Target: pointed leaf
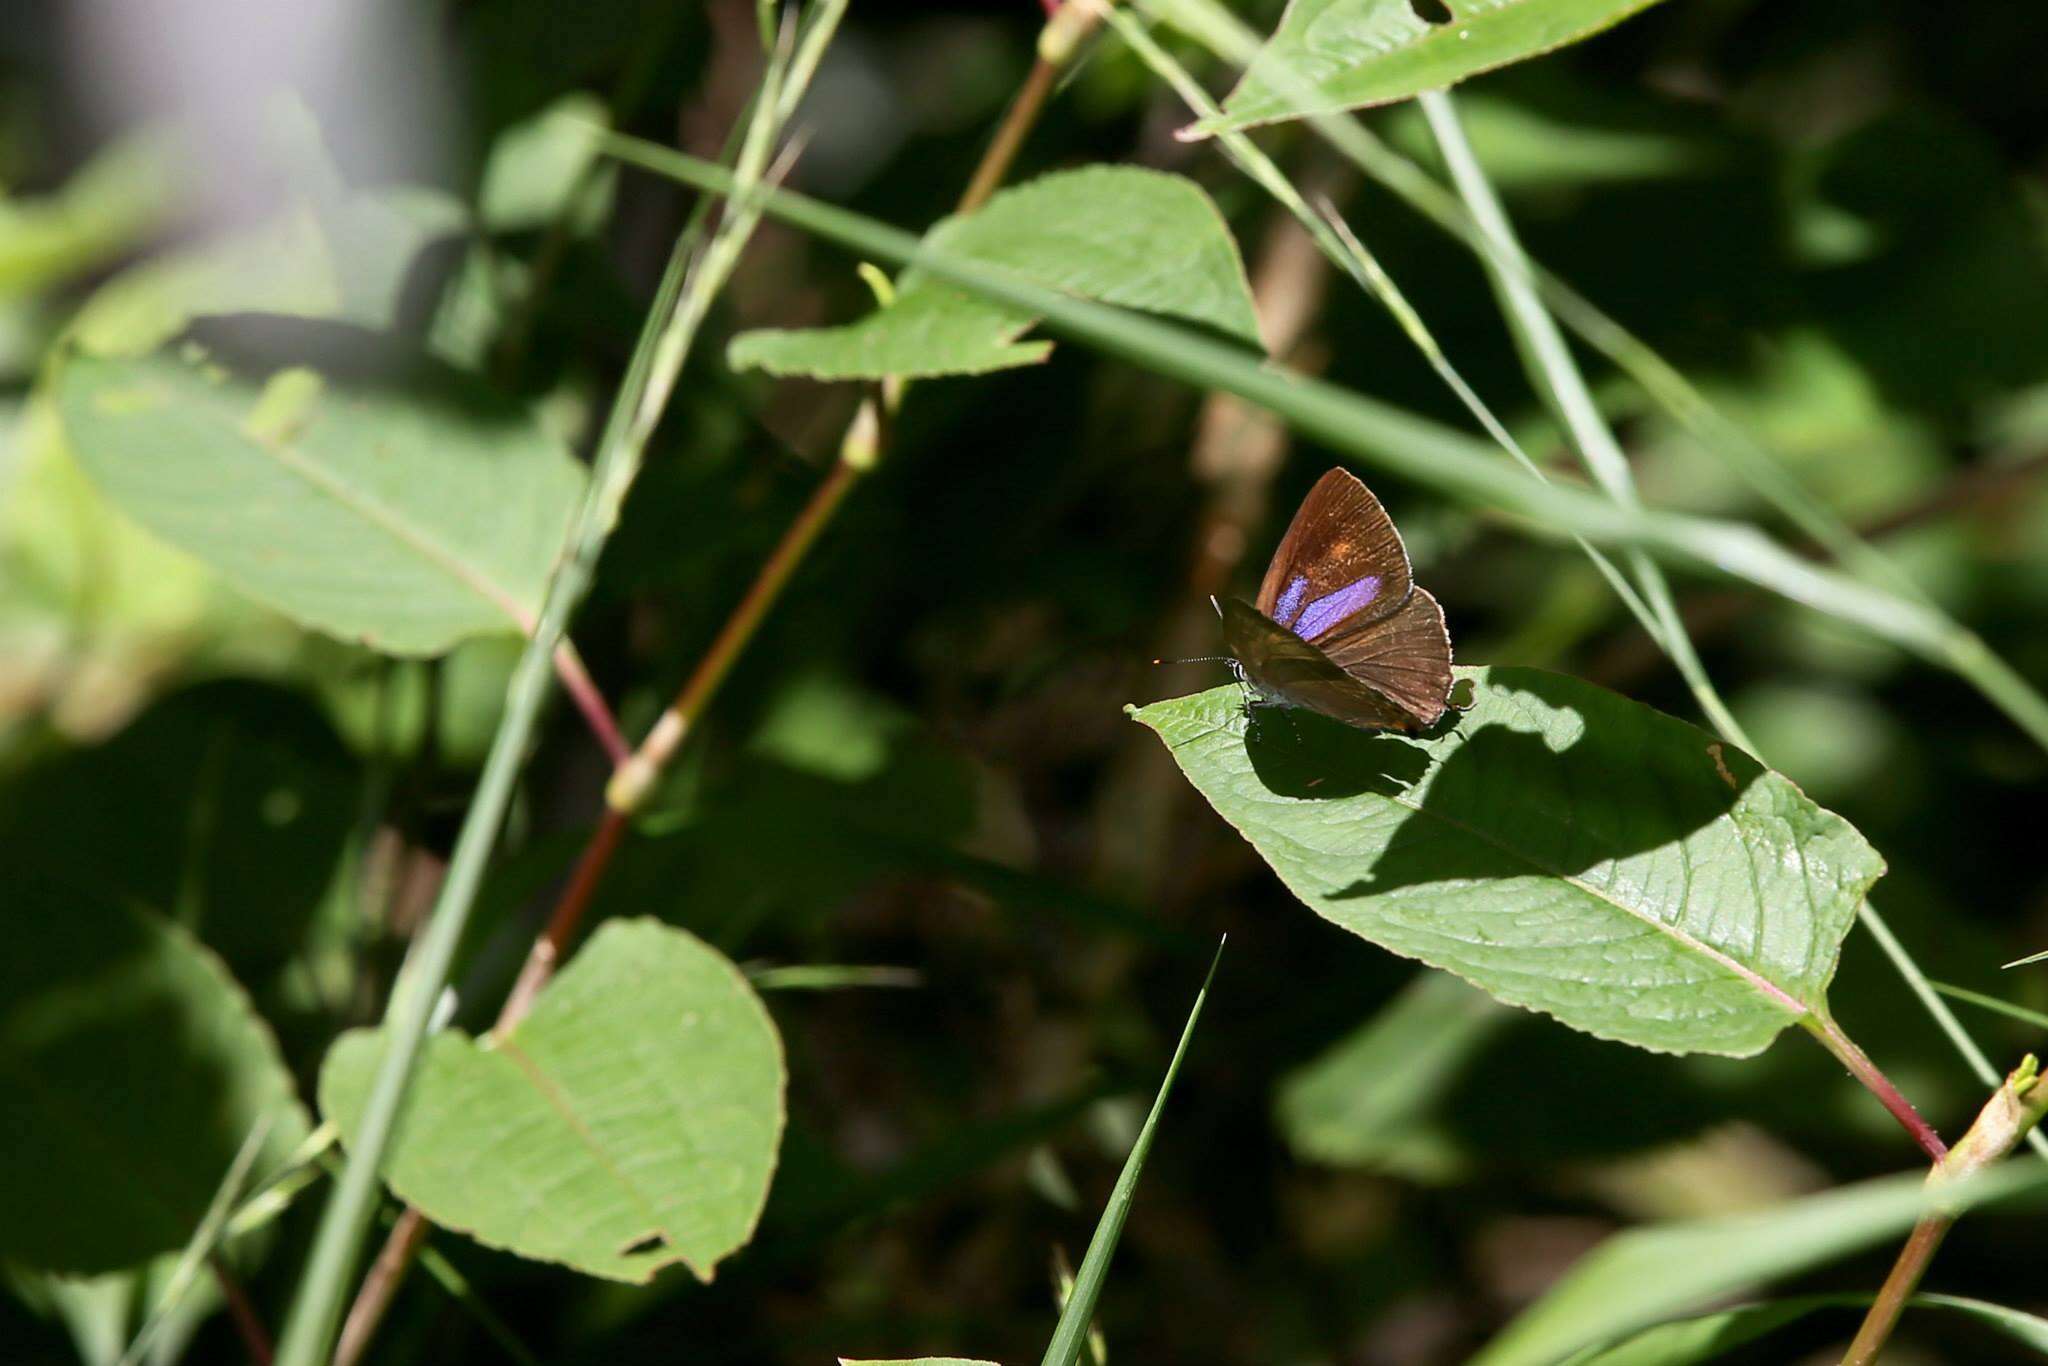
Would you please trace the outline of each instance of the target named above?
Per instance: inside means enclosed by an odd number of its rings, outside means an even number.
[[[233,370],[194,345],[135,358],[73,355],[61,363],[55,390],[68,437],[89,477],[137,522],[216,569],[241,591],[314,628],[395,654],[437,654],[467,636],[520,630],[533,619],[582,486],[582,469],[528,412],[455,373],[425,362],[400,384],[329,381],[311,369],[291,368],[263,377],[252,368]],[[327,334],[360,340],[349,328]]]
[[[523,1256],[564,1263],[595,1276],[640,1283],[679,1260],[706,1281],[718,1261],[749,1240],[765,1200],[785,1116],[781,1042],[763,1006],[732,963],[694,937],[649,919],[606,923],[539,997],[531,1013],[502,1040],[476,1040],[452,1030],[430,1039],[382,1172],[394,1193],[443,1225]],[[321,1109],[350,1143],[383,1048],[379,1031],[357,1030],[338,1040],[322,1068]]]
[[[928,244],[1045,287],[1082,297],[1201,322],[1257,345],[1258,331],[1242,263],[1219,211],[1199,187],[1180,177],[1128,166],[1095,166],[1049,175],[998,194],[974,214],[944,220],[927,235]],[[891,304],[849,326],[793,331],[755,331],[735,339],[728,355],[732,366],[827,379],[906,377],[977,373],[1041,361],[1051,348],[1046,342],[1018,343],[1034,319],[914,269],[905,275]]]
[[[1231,686],[1142,708],[1135,715],[1163,737],[1186,775],[1316,913],[1392,951],[1450,970],[1505,1002],[1552,1015],[1578,1030],[1660,1051],[1752,1055],[1807,1011],[1821,1011],[1840,942],[1883,862],[1855,830],[1748,757],[1684,723],[1584,682],[1532,669],[1458,669],[1475,691],[1473,705],[1424,738],[1368,734],[1295,709],[1263,708],[1248,722],[1242,690]]]
[[[1653,0],[1291,0],[1279,26],[1225,103],[1223,115],[1195,126],[1203,134],[1392,102],[1451,85],[1479,73],[1548,52],[1598,32],[1647,7]]]

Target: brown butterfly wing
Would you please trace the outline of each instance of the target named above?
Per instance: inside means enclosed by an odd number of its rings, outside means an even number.
[[[1441,606],[1428,591],[1415,587],[1406,602],[1390,616],[1361,625],[1348,621],[1316,641],[1316,647],[1339,669],[1400,708],[1410,717],[1413,728],[1427,728],[1442,718],[1453,683],[1450,642]]]
[[[1418,730],[1418,719],[1398,703],[1342,669],[1317,646],[1303,640],[1244,602],[1229,598],[1220,604],[1226,645],[1261,694],[1322,713],[1347,724],[1370,730]]]
[[[1404,603],[1412,585],[1412,572],[1402,541],[1382,505],[1358,478],[1334,467],[1315,484],[1295,515],[1268,568],[1255,603],[1260,612],[1283,626],[1297,629],[1307,612],[1311,625],[1327,617],[1329,626],[1301,632],[1312,640],[1337,624],[1376,620],[1390,615]],[[1366,577],[1378,580],[1364,600],[1339,603],[1332,595],[1357,591]]]

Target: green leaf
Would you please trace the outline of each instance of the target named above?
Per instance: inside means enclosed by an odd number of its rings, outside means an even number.
[[[1292,0],[1279,26],[1226,101],[1222,118],[1198,122],[1194,131],[1205,135],[1277,121],[1398,101],[1581,40],[1646,8],[1654,0]]]
[[[479,1041],[453,1030],[430,1039],[382,1172],[392,1190],[441,1225],[526,1257],[560,1262],[595,1276],[642,1283],[677,1261],[708,1282],[716,1263],[749,1239],[765,1201],[784,1119],[781,1043],[767,1012],[734,965],[693,936],[648,920],[609,921],[542,993],[531,1012],[504,1039]],[[321,1070],[320,1105],[350,1143],[383,1047],[380,1031],[357,1030],[337,1041]]]
[[[273,1036],[218,960],[182,929],[152,912],[32,880],[9,887],[9,951],[0,957],[0,1082],[9,1097],[4,1125],[8,1161],[0,1164],[0,1255],[39,1269],[83,1276],[121,1270],[185,1245],[209,1208],[222,1178],[253,1126],[273,1118],[259,1170],[272,1165],[304,1138],[309,1126]]]
[[[1466,1083],[1467,1063],[1516,1016],[1453,976],[1428,972],[1417,977],[1373,1019],[1285,1079],[1276,1102],[1276,1124],[1297,1157],[1306,1161],[1387,1171],[1423,1181],[1450,1177],[1463,1164],[1457,1141],[1442,1131],[1434,1112],[1449,1089]]]
[[[1871,1296],[1832,1295],[1797,1297],[1744,1306],[1655,1326],[1611,1346],[1590,1349],[1569,1359],[1567,1366],[1688,1366],[1713,1359],[1820,1310],[1867,1307]],[[1958,1313],[2005,1334],[2021,1344],[2048,1356],[2048,1320],[2011,1308],[1979,1300],[1945,1295],[1918,1295],[1907,1302],[1910,1309],[1941,1309]]]
[[[12,876],[34,872],[108,897],[162,909],[226,959],[243,982],[256,989],[301,951],[359,815],[358,779],[338,741],[313,706],[290,692],[246,681],[221,679],[165,697],[104,744],[59,754],[30,766],[0,789],[0,837]]]
[[[424,362],[414,374],[390,383],[328,381],[311,369],[291,368],[260,378],[253,367],[231,369],[195,345],[138,358],[74,355],[62,362],[55,386],[61,415],[79,462],[103,491],[146,528],[212,566],[241,591],[314,628],[395,654],[438,654],[467,636],[521,630],[531,623],[584,482],[579,465],[525,410],[453,372]],[[347,343],[362,339],[350,329],[330,329]]]
[[[1507,1003],[1549,1014],[1577,1030],[1659,1051],[1752,1055],[1805,1013],[1821,1014],[1840,942],[1884,863],[1853,828],[1739,751],[1680,721],[1581,681],[1530,669],[1459,669],[1475,701],[1429,738],[1369,734],[1296,709],[1263,709],[1248,723],[1241,689],[1226,687],[1136,710],[1136,717],[1159,733],[1190,780],[1316,913],[1386,948],[1455,973]]]
[[[953,1357],[926,1357],[914,1359],[888,1360],[859,1360],[840,1358],[840,1366],[997,1366],[993,1363],[978,1359],[968,1359]]]
[[[1774,1279],[1802,1271],[1903,1234],[1930,1208],[1924,1174],[1913,1173],[1860,1183],[1753,1213],[1652,1226],[1617,1234],[1599,1245],[1473,1359],[1471,1366],[1548,1366],[1580,1351]],[[2006,1197],[2048,1183],[2048,1170],[2033,1162],[2004,1164],[1977,1178],[1944,1189],[1944,1206],[1957,1209]]]
[[[573,203],[600,151],[595,132],[610,125],[610,111],[605,102],[585,92],[563,96],[529,119],[500,132],[491,147],[478,190],[478,217],[494,233],[547,228],[575,208],[586,222],[598,216],[607,196],[595,195],[587,206]]]
[[[933,248],[1063,293],[1187,319],[1257,344],[1257,324],[1241,259],[1220,214],[1203,190],[1184,178],[1133,167],[1093,166],[1046,176],[995,195],[977,213],[944,219],[924,239]],[[732,366],[827,379],[871,379],[981,373],[1040,361],[1051,351],[1049,342],[1017,343],[1035,319],[913,268],[902,280],[892,302],[855,324],[833,328],[747,332],[734,340],[728,354]]]

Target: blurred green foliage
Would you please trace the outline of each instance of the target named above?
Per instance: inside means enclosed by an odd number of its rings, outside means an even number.
[[[789,1130],[759,1235],[706,1286],[674,1272],[643,1288],[589,1282],[448,1236],[435,1243],[543,1360],[792,1363],[934,1351],[1035,1360],[1056,1312],[1048,1252],[1085,1244],[1216,934],[1232,940],[1099,1311],[1112,1361],[1426,1366],[1463,1360],[1602,1235],[1640,1219],[1742,1209],[1911,1165],[1897,1129],[1818,1049],[1795,1037],[1752,1062],[1656,1058],[1480,1004],[1307,913],[1185,787],[1122,708],[1219,679],[1147,661],[1214,649],[1192,573],[1218,495],[1195,447],[1201,396],[1065,345],[1044,365],[915,388],[882,467],[856,490],[767,623],[624,851],[598,912],[667,919],[744,963],[901,965],[917,988],[769,994],[789,1060]],[[242,91],[269,160],[195,136],[179,111],[119,124],[95,90],[127,79],[49,4],[0,35],[0,804],[10,950],[0,967],[11,1209],[59,1196],[58,1159],[106,1163],[93,1199],[11,1219],[0,1333],[17,1361],[109,1360],[140,1319],[131,1282],[38,1280],[33,1263],[161,1277],[248,1130],[252,1096],[304,1095],[336,1033],[373,1021],[444,858],[497,714],[512,647],[480,638],[439,659],[389,661],[271,614],[116,510],[74,461],[48,387],[60,341],[143,351],[201,316],[275,311],[353,323],[526,406],[549,439],[587,450],[689,199],[671,185],[588,162],[563,120],[584,117],[715,156],[758,71],[753,6],[491,0],[436,12],[450,125],[414,130],[438,184],[377,182],[357,136],[398,65],[292,103]],[[2048,16],[2024,5],[1669,0],[1586,44],[1460,87],[1471,136],[1534,255],[1635,329],[2025,675],[2048,678],[2048,87],[2038,78]],[[2032,858],[2048,761],[1956,679],[1798,610],[1702,580],[1678,590],[1709,671],[1783,772],[1855,825],[1888,860],[1886,913],[1931,976],[2048,1008],[2048,978],[1996,966],[2048,943],[2048,874]],[[835,326],[873,306],[845,255],[772,226],[755,240],[685,376],[574,635],[633,736],[674,692],[834,453],[854,390],[728,369],[721,343],[748,329]],[[1041,13],[1017,4],[856,7],[808,102],[792,185],[917,231],[948,212],[1028,60]],[[1690,720],[1690,696],[1579,558],[1391,480],[1378,482],[1467,661],[1571,672]],[[1259,135],[1290,173],[1328,192],[1538,460],[1564,462],[1471,257],[1295,131]],[[574,712],[557,707],[529,771],[457,981],[456,1023],[482,1030],[598,809],[603,763]],[[1255,277],[1274,256],[1271,210],[1208,149],[1173,139],[1186,113],[1126,52],[1103,43],[1060,89],[1011,179],[1105,160],[1179,171],[1219,204]],[[1866,937],[1851,934],[1830,997],[1836,1015],[1940,1127],[1956,1133],[1982,1096]],[[1375,302],[1309,268],[1267,287],[1309,309],[1296,363],[1448,423],[1463,413]],[[1592,371],[1652,504],[1780,523],[1640,391]],[[1973,1216],[1945,1249],[1934,1286],[2038,1312],[2037,1217]],[[378,1342],[375,1361],[494,1362],[497,1352],[435,1281],[413,1277]],[[1229,591],[1248,592],[1286,512],[1331,457],[1301,444],[1252,489]],[[233,1258],[273,1324],[290,1296],[313,1201]],[[2004,1363],[2015,1348],[1966,1316],[1913,1315],[1901,1335],[1920,1361]],[[1786,1362],[1842,1342],[1843,1317],[1800,1318],[1735,1361]],[[1886,1264],[1881,1250],[1802,1279],[1802,1291],[1868,1291]],[[1997,1060],[2042,1042],[2023,1023],[1970,1016]],[[236,1360],[234,1332],[219,1314],[197,1325],[188,1360]],[[1395,145],[1427,158],[1420,120],[1400,106],[1368,116]],[[261,187],[225,224],[211,188],[240,169]],[[49,1106],[80,1113],[82,1140],[43,1154]],[[67,1037],[63,1011],[93,997],[120,1012]],[[1240,7],[1268,32],[1278,5]]]

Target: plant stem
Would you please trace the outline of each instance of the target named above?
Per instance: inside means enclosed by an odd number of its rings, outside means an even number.
[[[271,1366],[273,1359],[273,1344],[258,1312],[241,1284],[218,1255],[208,1256],[208,1264],[250,1358],[260,1366]]]
[[[2048,1083],[2039,1074],[2038,1060],[2030,1054],[1996,1088],[1963,1138],[1938,1162],[1928,1178],[1928,1188],[1936,1197],[1936,1208],[1920,1220],[1906,1242],[1843,1359],[1843,1366],[1868,1366],[1876,1360],[1957,1214],[1938,1199],[1943,1188],[1976,1176],[2004,1158],[2024,1136],[2030,1136],[2048,1109]]]
[[[635,752],[620,765],[606,793],[611,813],[628,813],[637,809],[701,716],[795,572],[858,478],[861,471],[852,460],[840,458],[790,525],[670,706],[663,712]]]
[[[580,656],[566,639],[553,655],[557,679],[578,710],[582,713],[590,729],[611,762],[616,765],[624,760],[630,752],[609,706],[587,671]]]
[[[421,1051],[435,1000],[447,981],[548,695],[552,661],[572,615],[595,579],[597,563],[639,469],[648,439],[692,343],[709,294],[722,284],[759,215],[729,203],[724,219],[694,271],[680,242],[649,313],[599,444],[565,557],[552,576],[539,619],[512,675],[505,710],[451,856],[446,881],[390,999],[383,1023],[384,1046],[343,1171],[323,1213],[278,1349],[281,1366],[318,1366],[328,1358],[342,1317],[343,1301],[381,1192],[379,1172]],[[759,180],[771,150],[774,131],[762,112],[773,108],[781,67],[772,61],[735,177],[750,187]]]
[[[782,537],[672,703],[634,751],[619,742],[605,812],[521,968],[492,1032],[503,1035],[522,1019],[561,962],[628,829],[630,819],[714,697],[795,572],[859,478],[879,458],[884,426],[876,399],[865,399],[843,439],[839,458]],[[426,1238],[429,1225],[418,1209],[408,1208],[399,1218],[350,1309],[333,1366],[355,1366]],[[1002,180],[1051,91],[1059,64],[1048,60],[1043,39],[1038,57],[960,201],[959,212],[976,209]],[[795,111],[794,89],[815,69],[831,26],[820,21],[800,40],[790,78],[778,96],[771,87],[761,100],[778,126]],[[631,410],[628,444],[642,446],[668,390],[650,386]],[[678,325],[692,334],[704,311],[686,297],[677,310]],[[751,226],[760,211],[749,205],[728,218]],[[1046,29],[1073,30],[1077,20],[1056,18]],[[682,357],[675,353],[666,380],[671,384]],[[834,22],[845,1],[838,0],[826,12]],[[626,408],[624,389],[614,419]],[[665,358],[658,342],[653,352],[657,362]]]
[[[627,826],[626,812],[610,807],[586,845],[569,880],[540,935],[536,939],[492,1030],[499,1037],[510,1031],[530,1010],[532,1002],[558,965],[573,934],[601,882]]]
[[[1810,1013],[1799,1021],[1849,1072],[1877,1098],[1934,1162],[1941,1162],[1950,1151],[1941,1138],[1889,1079],[1832,1019]]]
[[[359,1361],[428,1232],[427,1222],[417,1209],[407,1207],[398,1216],[347,1314],[332,1360],[332,1366],[354,1366]]]
[[[1869,1366],[1885,1344],[1932,1258],[1954,1222],[1953,1215],[1937,1214],[1924,1218],[1914,1228],[1867,1313],[1843,1360],[1843,1366]]]

